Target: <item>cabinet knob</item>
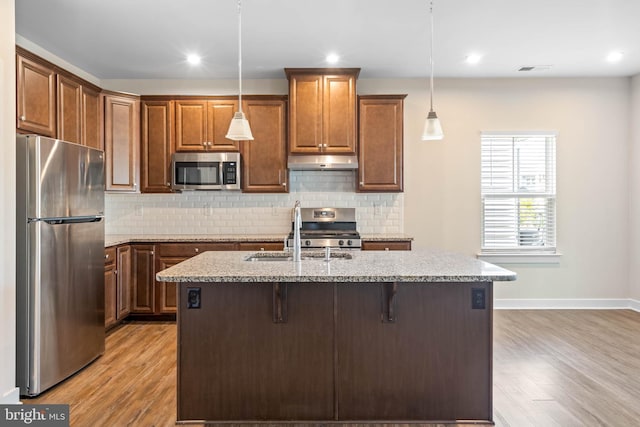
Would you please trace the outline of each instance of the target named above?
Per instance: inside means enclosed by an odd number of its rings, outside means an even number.
[[[284,182],[283,181],[282,186],[286,187],[288,185],[286,184],[288,183]]]
[[[109,254],[105,254],[105,259],[108,259],[109,258]]]
[[[195,248],[195,252],[198,253],[199,252],[199,248]]]
[[[365,184],[364,183],[363,181],[360,181],[360,184],[361,186]]]
[[[387,247],[384,248],[385,251],[389,251],[390,249]]]
[[[170,182],[168,182],[165,184],[169,187],[170,186]]]
[[[25,121],[26,120],[26,116],[25,115],[22,115],[18,118],[22,121]]]

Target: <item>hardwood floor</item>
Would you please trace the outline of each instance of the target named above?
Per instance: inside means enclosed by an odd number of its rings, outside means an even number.
[[[640,313],[627,310],[552,310],[510,311],[496,310],[494,314],[494,421],[499,427],[556,426],[625,426],[640,425]],[[70,403],[71,426],[91,426],[174,426],[176,415],[175,380],[176,326],[170,323],[129,323],[108,334],[105,355],[78,374],[35,399],[24,400],[28,403]],[[435,427],[435,424],[384,424],[379,426]],[[362,427],[370,424],[346,424],[350,427]],[[240,424],[225,424],[232,427]],[[292,427],[300,424],[286,424]]]

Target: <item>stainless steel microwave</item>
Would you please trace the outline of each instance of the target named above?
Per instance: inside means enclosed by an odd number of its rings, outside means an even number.
[[[171,170],[171,188],[178,191],[189,190],[240,190],[240,153],[230,152],[206,152],[202,153],[175,153],[172,155]]]

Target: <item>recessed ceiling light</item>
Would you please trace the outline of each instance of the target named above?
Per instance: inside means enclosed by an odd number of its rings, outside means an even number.
[[[332,64],[334,64],[338,62],[340,58],[339,57],[338,55],[334,53],[331,53],[327,55],[326,58],[327,63]]]
[[[610,52],[606,59],[609,62],[619,62],[623,57],[623,52],[619,51]]]
[[[472,65],[478,64],[481,60],[482,59],[482,55],[481,54],[477,54],[473,53],[475,54],[470,54],[465,58],[465,62]]]
[[[189,54],[187,57],[187,59],[188,63],[192,65],[196,65],[200,64],[201,60],[201,58],[199,55],[195,54]]]

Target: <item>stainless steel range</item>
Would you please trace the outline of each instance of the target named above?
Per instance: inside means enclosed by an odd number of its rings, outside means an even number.
[[[346,249],[361,249],[361,240],[360,235],[356,229],[356,219],[355,208],[302,208],[301,212],[302,224],[300,237],[302,248],[323,248],[328,247]],[[293,247],[293,221],[292,224],[292,229],[287,239],[287,248]]]

